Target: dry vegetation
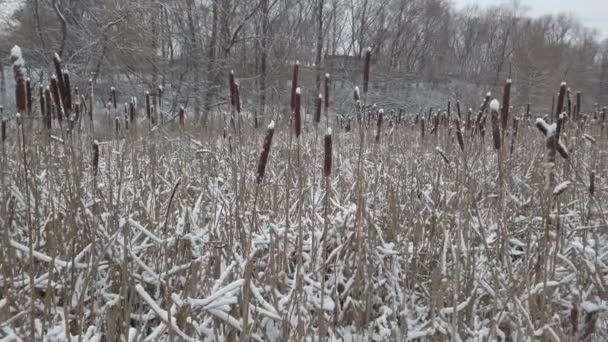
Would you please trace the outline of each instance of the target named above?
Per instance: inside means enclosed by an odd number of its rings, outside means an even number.
[[[190,126],[184,109],[174,119],[146,95],[140,109],[134,101],[122,113],[114,91],[107,108],[95,110],[96,127],[80,107],[93,102],[88,93],[67,106],[61,123],[63,100],[67,100],[65,75],[53,80],[50,91],[31,101],[32,90],[16,91],[21,116],[10,119],[2,138],[1,191],[0,337],[3,341],[35,339],[97,341],[205,340],[210,341],[492,340],[517,341],[532,339],[571,341],[607,339],[606,320],[608,293],[608,241],[605,205],[608,201],[608,140],[604,112],[572,109],[569,93],[563,85],[554,112],[535,122],[526,112],[516,113],[487,97],[478,112],[434,112],[399,116],[364,105],[371,71],[365,66],[363,91],[353,108],[352,125],[326,130],[319,101],[313,124],[300,120],[300,91],[293,87],[293,126],[255,130],[240,118],[240,102],[237,83],[230,77],[231,111],[225,114],[232,119],[224,132],[201,133],[199,128]],[[52,113],[39,108],[53,108],[52,130],[45,129]],[[503,103],[509,103],[510,82],[506,83]]]

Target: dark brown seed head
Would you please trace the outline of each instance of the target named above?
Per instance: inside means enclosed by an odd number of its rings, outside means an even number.
[[[591,170],[589,179],[590,177],[589,194],[593,196],[595,192],[595,171]]]
[[[235,81],[234,72],[232,69],[229,74],[229,84],[230,100],[231,106],[234,108],[236,104],[235,97]]]
[[[64,112],[58,81],[55,75],[54,74],[51,78],[51,90],[55,106],[57,113],[57,119],[61,122],[63,118],[64,114]]]
[[[582,94],[579,90],[577,93],[576,100],[576,109],[575,120],[578,120],[580,115],[581,108]]]
[[[129,105],[129,121],[133,124],[135,123],[136,115],[136,98],[133,97]]]
[[[28,111],[27,98],[26,70],[24,65],[25,63],[22,57],[21,53],[21,49],[16,45],[11,51],[11,60],[13,63],[13,71],[15,83],[15,99],[17,111],[23,113]]]
[[[236,111],[237,113],[241,113],[241,108],[240,89],[240,85],[239,83],[235,83],[234,87],[235,97],[235,101]]]
[[[62,64],[61,66],[62,61],[60,57],[56,52],[54,55],[53,61],[55,69],[55,74],[57,78],[58,82],[59,92],[61,96],[62,100],[65,93],[65,89],[64,88],[65,84],[64,82],[62,68]]]
[[[363,75],[363,90],[364,94],[368,94],[368,89],[370,77],[371,59],[371,54],[372,50],[371,47],[368,47],[365,52],[365,59]]]
[[[31,85],[31,81],[28,77],[26,80],[26,87],[27,107],[27,111],[30,115],[31,114],[33,102],[33,99]]]
[[[6,119],[2,119],[1,126],[1,137],[2,143],[4,143],[6,139],[7,124]]]
[[[502,134],[504,135],[507,129],[508,124],[509,108],[510,104],[511,90],[512,80],[508,79],[505,84],[503,94],[503,104],[501,114],[501,124]]]
[[[360,102],[360,95],[359,88],[360,87],[356,86],[354,92],[354,100],[356,104],[359,100]]]
[[[331,128],[328,128],[327,132],[324,138],[324,175],[325,177],[329,177],[331,176],[332,164],[332,132]]]
[[[263,144],[262,151],[260,157],[258,161],[257,176],[256,180],[257,184],[261,183],[264,177],[270,151],[274,132],[274,121],[271,121],[267,129]]]
[[[44,96],[46,108],[46,112],[47,118],[46,117],[47,127],[49,129],[51,129],[53,114],[53,108],[51,96],[50,88],[47,86],[44,93]]]
[[[377,122],[377,127],[375,139],[376,143],[379,143],[382,132],[382,128],[384,113],[384,109],[380,109],[378,113]]]
[[[184,127],[185,123],[185,108],[182,106],[180,106],[179,111],[179,123],[182,128]]]
[[[164,90],[163,86],[161,85],[160,84],[157,88],[158,96],[158,109],[161,113],[162,115],[162,97]]]
[[[497,100],[493,100],[490,105],[491,111],[492,134],[493,136],[494,148],[499,151],[501,144],[500,128],[499,119],[499,113],[498,113],[500,106],[499,102]]]
[[[66,69],[63,72],[63,80],[64,84],[63,93],[63,101],[65,109],[67,113],[65,114],[69,115],[70,112],[72,107],[71,82],[70,84],[70,80],[69,73]]]
[[[325,101],[325,107],[326,109],[329,108],[330,94],[330,75],[331,74],[327,73],[325,75],[324,87]]]
[[[457,111],[458,119],[461,120],[462,120],[461,114],[461,110],[460,103],[457,99],[456,103]]]
[[[96,139],[93,143],[92,148],[92,164],[93,176],[97,176],[98,171],[99,157],[99,146],[97,141]]]
[[[112,86],[110,90],[111,94],[111,99],[113,106],[114,110],[118,109],[117,108],[117,104],[116,91],[117,90],[113,87]]]
[[[319,94],[317,99],[316,104],[314,119],[314,122],[317,126],[320,121],[323,98],[323,95],[321,94]]]
[[[298,81],[299,67],[299,63],[297,60],[296,62],[293,69],[291,95],[291,108],[292,112],[295,111],[296,102],[296,91],[298,88]]]
[[[150,94],[147,90],[145,93],[146,111],[146,116],[148,120],[150,120],[151,114],[151,109]]]
[[[295,93],[294,102],[294,131],[297,139],[298,138],[300,137],[301,131],[301,92],[300,88],[297,88]]]
[[[555,114],[557,118],[564,110],[564,103],[567,89],[567,85],[566,82],[562,82],[560,86],[559,92],[558,94],[556,111]]]

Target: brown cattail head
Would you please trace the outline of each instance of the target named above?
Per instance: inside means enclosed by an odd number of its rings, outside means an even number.
[[[128,103],[124,103],[123,110],[124,108],[124,118],[125,130],[129,130],[129,105]]]
[[[461,112],[460,101],[458,100],[457,99],[456,104],[458,119],[461,120],[462,120]]]
[[[456,119],[455,117],[454,122],[454,124],[456,132],[457,139],[460,147],[463,152],[464,150],[464,140],[460,123],[460,119]]]
[[[163,86],[161,85],[160,84],[157,88],[158,96],[158,109],[161,113],[162,116],[162,97],[164,90]]]
[[[376,143],[379,143],[382,131],[382,127],[384,114],[384,109],[380,109],[378,113],[377,122],[377,127],[375,139]]]
[[[32,110],[33,100],[31,85],[31,81],[30,78],[27,78],[26,81],[26,88],[27,106],[27,110],[28,114],[31,114]]]
[[[327,109],[329,108],[330,94],[330,75],[331,74],[327,73],[325,75],[324,85],[325,103],[325,108]]]
[[[62,67],[61,63],[62,63],[61,57],[56,53],[54,53],[53,61],[55,70],[55,74],[57,78],[58,82],[59,91],[62,97],[62,101],[65,93],[64,85],[65,85],[63,77]]]
[[[119,117],[120,116],[116,115],[115,120],[115,126],[116,132],[117,134],[120,130],[120,124]]]
[[[296,103],[296,91],[298,88],[298,79],[299,67],[299,63],[297,60],[296,62],[293,69],[291,95],[291,108],[292,112],[295,111]]]
[[[300,88],[296,88],[294,100],[294,129],[296,137],[297,138],[299,138],[301,131],[301,92]]]
[[[47,126],[50,130],[51,126],[51,122],[53,117],[53,107],[52,103],[50,87],[48,85],[45,89],[44,94],[46,108],[47,122]]]
[[[136,98],[134,97],[132,97],[131,101],[129,104],[129,120],[133,126],[134,122],[135,124],[136,116]]]
[[[99,145],[97,141],[98,140],[94,140],[92,147],[92,167],[93,175],[97,177],[98,172],[99,156]]]
[[[55,107],[57,110],[57,119],[61,122],[63,118],[64,114],[64,111],[61,97],[61,93],[59,87],[58,80],[55,74],[51,78],[51,90]]]
[[[356,86],[354,92],[354,102],[356,103],[360,101],[360,93],[359,88],[360,87]]]
[[[602,110],[602,114],[601,119],[602,123],[606,121],[606,118],[608,113],[608,109],[607,107],[603,107]]]
[[[582,93],[579,91],[577,92],[576,101],[576,107],[575,120],[578,120],[580,116],[581,106],[582,97]]]
[[[499,151],[501,145],[501,141],[499,121],[499,115],[500,103],[495,98],[490,104],[491,114],[492,132],[493,136],[494,148]]]
[[[558,94],[556,111],[555,113],[556,117],[560,117],[559,116],[564,110],[564,104],[567,88],[567,84],[566,82],[562,82],[560,86],[559,92]]]
[[[180,106],[179,111],[179,123],[182,128],[184,127],[185,123],[185,108],[182,106]]]
[[[571,89],[569,88],[567,88],[566,99],[567,97],[567,112],[568,116],[572,116],[572,104]]]
[[[230,100],[231,106],[234,108],[236,106],[235,87],[235,81],[234,72],[232,69],[229,74],[229,84]]]
[[[19,112],[27,112],[27,95],[26,74],[25,63],[19,46],[14,46],[11,50],[11,60],[13,64],[13,69],[15,84],[15,98],[17,110]]]
[[[371,47],[368,47],[365,52],[365,60],[363,74],[363,93],[366,94],[368,93],[368,89],[370,76],[371,60],[371,55],[372,51]]]
[[[117,108],[117,104],[116,91],[115,87],[112,86],[110,89],[111,97],[112,104],[115,111]]]
[[[257,179],[256,177],[257,185],[261,183],[264,177],[270,151],[274,132],[274,125],[275,127],[274,121],[271,121],[267,128],[267,132],[264,139],[263,146],[258,163],[257,174]]]
[[[445,124],[449,124],[450,119],[451,115],[451,101],[448,101],[447,108],[447,123]]]
[[[501,114],[501,124],[502,134],[504,135],[507,129],[508,123],[509,111],[511,92],[512,79],[507,79],[507,80],[504,87],[503,98],[503,104]]]
[[[529,120],[530,116],[530,106],[529,102],[526,106],[526,119]]]
[[[595,193],[595,171],[591,170],[593,171],[590,171],[589,184],[590,182],[589,188],[589,192],[592,197]]]
[[[88,84],[89,82],[89,89],[88,108],[88,115],[90,120],[92,121],[93,119],[93,105],[94,101],[93,84],[93,79],[89,79]]]
[[[150,120],[151,114],[151,109],[150,94],[147,90],[145,93],[146,115],[146,117],[149,121]]]
[[[328,128],[324,138],[324,175],[325,177],[329,177],[331,176],[332,164],[332,132],[331,128]]]
[[[469,108],[468,111],[465,124],[466,127],[464,128],[468,131],[472,130],[471,129],[472,121],[472,115],[473,111],[472,108]]]
[[[6,139],[7,124],[6,119],[2,118],[1,125],[1,137],[2,143],[4,143]]]
[[[71,112],[72,106],[71,84],[70,81],[69,73],[66,68],[63,72],[63,80],[64,84],[63,95],[63,101],[67,116]]]
[[[235,83],[234,86],[235,100],[236,112],[240,114],[241,112],[241,108],[240,89],[240,85],[239,83]]]
[[[421,138],[424,139],[425,135],[425,119],[423,115],[421,118]]]
[[[44,101],[44,89],[41,83],[39,86],[39,97],[40,113],[43,121],[43,123],[46,117],[46,107]]]
[[[316,102],[316,106],[315,110],[314,121],[315,125],[318,125],[319,121],[320,123],[322,105],[323,103],[323,95],[321,94],[319,94],[317,99]]]

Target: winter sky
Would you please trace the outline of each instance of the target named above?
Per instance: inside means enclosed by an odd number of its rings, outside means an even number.
[[[569,0],[520,0],[519,2],[522,7],[527,8],[526,14],[535,17],[563,12],[572,14],[581,20],[584,25],[597,30],[601,39],[608,39],[608,21],[605,16],[608,15],[608,0],[581,0],[577,1]],[[461,8],[469,4],[476,4],[480,6],[486,6],[502,4],[506,2],[510,4],[512,0],[453,0],[457,7]]]

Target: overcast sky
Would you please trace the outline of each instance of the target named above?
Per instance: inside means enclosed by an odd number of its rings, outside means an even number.
[[[597,29],[601,39],[608,38],[608,0],[520,0],[520,4],[528,8],[527,14],[531,16],[536,17],[548,14],[555,14],[561,12],[571,13],[578,17],[585,26]],[[477,4],[481,6],[487,6],[505,3],[505,0],[452,0],[460,9],[468,4]]]

